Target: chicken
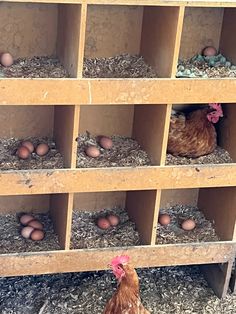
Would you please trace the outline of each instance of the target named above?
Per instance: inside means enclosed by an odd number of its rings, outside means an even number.
[[[118,256],[114,258],[111,262],[111,267],[115,276],[118,281],[118,287],[116,291],[112,297],[108,302],[105,309],[103,314],[150,314],[150,312],[145,309],[141,302],[139,292],[139,279],[137,274],[135,270],[132,266],[128,265],[129,260],[129,256],[123,255],[122,256]]]
[[[218,122],[219,118],[224,116],[223,115],[222,109],[220,104],[209,104],[209,106],[202,109],[198,109],[186,115],[182,113],[178,113],[174,112],[171,116],[167,149],[167,152],[175,156],[181,156],[190,157],[194,158],[209,154],[215,150],[217,143],[217,136],[215,128],[213,124],[214,123]]]

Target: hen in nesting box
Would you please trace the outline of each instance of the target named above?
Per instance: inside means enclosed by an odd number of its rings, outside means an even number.
[[[216,147],[217,143],[217,136],[214,124],[218,122],[220,117],[223,117],[223,112],[220,104],[214,103],[205,108],[196,110],[189,113],[185,115],[185,114],[173,111],[171,116],[167,151],[175,156],[183,156],[188,157],[195,158],[212,153]]]

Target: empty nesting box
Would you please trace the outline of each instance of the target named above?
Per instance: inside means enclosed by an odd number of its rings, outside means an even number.
[[[172,64],[175,46],[176,28],[178,21],[179,7],[137,6],[94,5],[88,5],[87,20],[87,25],[85,37],[85,60],[83,73],[84,77],[129,77],[170,77],[172,69]]]

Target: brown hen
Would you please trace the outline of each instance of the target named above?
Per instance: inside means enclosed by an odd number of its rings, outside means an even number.
[[[115,293],[112,297],[108,302],[105,309],[103,314],[150,314],[150,312],[145,309],[141,302],[139,291],[139,281],[138,276],[134,268],[128,265],[129,257],[124,255],[118,256],[113,259],[111,263],[111,266],[114,274],[118,280],[119,284],[117,289]]]
[[[195,158],[212,153],[216,147],[217,143],[217,136],[215,128],[213,124],[214,123],[218,122],[219,118],[223,116],[222,110],[220,104],[209,104],[209,107],[201,109],[196,110],[186,115],[182,113],[175,113],[171,115],[171,119],[170,123],[168,143],[167,148],[167,152],[175,156],[182,156]]]

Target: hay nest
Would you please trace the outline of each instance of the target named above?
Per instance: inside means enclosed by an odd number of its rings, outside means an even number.
[[[167,153],[166,158],[166,165],[181,165],[202,164],[215,164],[228,163],[232,163],[233,161],[228,152],[224,149],[218,146],[212,153],[207,155],[195,158],[182,157],[178,156],[174,156],[171,154]]]
[[[205,242],[220,241],[215,231],[213,223],[206,219],[204,215],[197,207],[181,205],[176,205],[169,208],[160,210],[160,214],[167,214],[171,217],[171,222],[168,226],[163,226],[158,223],[157,230],[157,235],[156,240],[157,244],[166,244],[200,242]],[[187,219],[192,219],[196,222],[196,227],[191,231],[186,231],[181,228],[181,223]]]
[[[58,59],[54,57],[45,57],[47,56],[37,57],[36,56],[31,58],[20,58],[14,61],[13,65],[9,67],[4,67],[0,64],[0,77],[15,78],[60,78],[69,77],[68,72],[64,68]]]
[[[99,146],[96,137],[91,135],[88,131],[86,134],[79,135],[77,139],[78,143],[77,156],[77,168],[84,168],[117,167],[135,167],[148,165],[152,164],[150,160],[147,153],[143,150],[141,148],[137,141],[131,138],[115,135],[111,137],[113,144],[112,149],[106,150]],[[85,150],[88,145],[93,145],[97,147],[100,152],[100,156],[95,158],[90,157],[86,155]]]
[[[106,209],[99,212],[77,211],[73,212],[72,234],[71,243],[71,249],[92,248],[96,248],[128,246],[140,245],[140,240],[139,235],[137,231],[133,222],[129,220],[129,216],[125,210],[120,208],[113,209]],[[103,217],[108,214],[113,214],[117,215],[120,219],[120,223],[116,227],[112,227],[107,230],[102,230],[96,225],[96,221],[98,217]]]
[[[48,214],[33,214],[33,216],[43,224],[45,233],[45,238],[41,241],[34,241],[29,239],[25,239],[21,236],[20,232],[22,227],[19,221],[19,215],[15,214],[7,214],[5,215],[0,215],[0,254],[12,253],[29,252],[59,250],[60,248],[57,235],[55,234],[53,229],[52,222]]]
[[[84,62],[83,73],[83,77],[92,78],[154,78],[158,76],[154,69],[150,66],[146,64],[144,59],[142,56],[126,54],[122,54],[114,57],[106,58],[85,58]]]
[[[56,144],[53,140],[46,137],[38,138],[32,138],[30,137],[23,140],[28,140],[33,143],[35,147],[40,143],[44,143],[48,144],[49,148],[49,152],[44,156],[38,156],[34,151],[28,159],[24,160],[20,159],[16,156],[16,152],[22,141],[16,138],[0,139],[0,170],[13,170],[36,169],[56,169],[64,167],[63,160],[62,156],[56,148]]]

